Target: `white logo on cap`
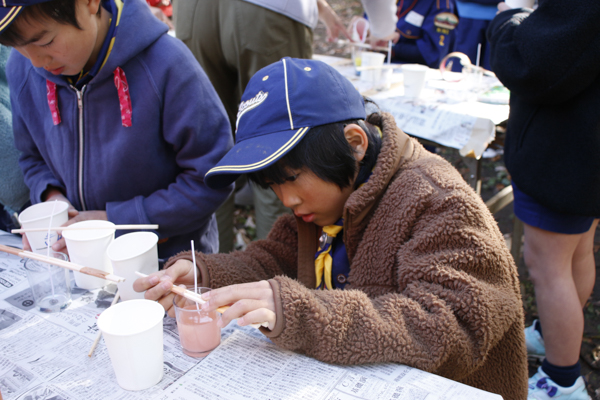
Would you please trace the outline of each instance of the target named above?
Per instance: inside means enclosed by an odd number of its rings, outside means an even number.
[[[239,122],[242,115],[251,110],[259,106],[263,102],[265,101],[268,96],[268,92],[261,91],[252,98],[247,100],[240,103],[237,115],[236,124],[236,132],[238,127]]]

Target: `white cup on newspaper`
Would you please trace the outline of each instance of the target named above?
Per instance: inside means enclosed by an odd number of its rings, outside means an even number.
[[[97,324],[103,336],[119,386],[126,390],[137,391],[149,388],[160,382],[163,376],[163,319],[165,312],[163,307],[155,301],[138,299],[116,304],[103,311],[98,319]]]
[[[416,98],[420,97],[422,91],[425,85],[427,70],[428,72],[428,67],[424,65],[418,64],[405,64],[401,66],[404,78],[404,96],[411,98]]]
[[[49,201],[32,205],[21,212],[18,218],[20,224],[23,229],[59,227],[68,221],[68,203],[61,201]],[[46,231],[40,232],[27,232],[26,236],[33,252],[41,254],[46,254],[48,247],[53,245],[62,236],[55,230],[51,230],[50,232]]]
[[[113,272],[112,264],[106,253],[108,246],[113,242],[115,233],[114,225],[111,221],[97,220],[89,220],[76,223],[70,226],[72,228],[94,228],[96,227],[104,229],[97,229],[65,230],[63,233],[71,261],[82,266],[93,268],[111,273]],[[77,272],[74,272],[75,280],[78,287],[90,290],[97,289],[110,283],[106,280]]]
[[[158,254],[157,247],[158,237],[154,232],[135,232],[123,235],[115,239],[107,248],[107,254],[112,264],[114,274],[125,278],[125,281],[117,283],[121,300],[144,299],[144,292],[137,292],[132,289],[133,282],[139,277],[134,273],[137,271],[149,275],[158,271]]]

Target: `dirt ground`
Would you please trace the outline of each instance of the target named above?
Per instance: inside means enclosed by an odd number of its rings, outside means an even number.
[[[585,328],[580,360],[582,367],[582,373],[588,382],[588,391],[592,399],[600,400],[600,276],[597,274],[595,290],[584,308]],[[483,200],[487,200],[504,187],[510,184],[510,179],[504,167],[501,155],[491,159],[484,159],[482,171],[483,178],[482,191]],[[526,326],[530,325],[533,319],[537,318],[537,311],[532,283],[530,282],[522,255],[517,262],[521,283],[523,303],[525,312]],[[350,57],[345,48],[325,41],[326,35],[324,25],[320,22],[314,34],[314,53],[323,54]],[[330,4],[343,21],[348,22],[353,15],[359,15],[363,12],[359,0],[328,0]],[[501,230],[507,239],[511,240],[514,215],[511,204],[495,215],[497,221]],[[469,171],[455,150],[439,150],[440,154],[451,162],[466,176]],[[600,265],[600,229],[597,229],[594,249],[597,268]],[[537,365],[533,360],[530,364],[530,376],[537,370]]]

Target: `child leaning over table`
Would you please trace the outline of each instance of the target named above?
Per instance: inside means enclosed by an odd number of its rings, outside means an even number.
[[[260,330],[280,347],[309,355],[323,361],[341,364],[397,362],[431,372],[501,395],[506,399],[525,399],[527,391],[527,372],[522,305],[516,268],[496,223],[483,202],[448,162],[428,151],[401,131],[390,114],[376,113],[366,116],[363,99],[350,82],[329,66],[318,61],[285,58],[259,71],[248,83],[238,114],[237,143],[205,177],[209,187],[225,187],[243,172],[260,185],[269,186],[295,214],[280,217],[266,239],[250,243],[246,250],[228,254],[196,255],[200,285],[214,288],[203,308],[214,310],[221,305],[234,304],[222,315],[221,326],[237,317],[240,325],[268,321],[268,327]],[[157,299],[173,316],[171,283],[193,285],[193,268],[190,251],[171,258],[163,271],[135,281],[134,288],[150,299]]]
[[[0,43],[15,47],[6,67],[10,86],[15,144],[22,153],[20,161],[33,203],[57,199],[69,202],[73,207],[68,224],[87,219],[106,219],[118,224],[158,224],[161,241],[158,248],[160,257],[168,257],[188,247],[192,238],[203,252],[215,252],[218,248],[216,222],[213,213],[228,196],[231,188],[211,189],[204,184],[204,175],[232,146],[230,127],[223,107],[211,84],[189,50],[178,40],[167,35],[167,26],[159,22],[142,0],[4,0],[0,9]]]

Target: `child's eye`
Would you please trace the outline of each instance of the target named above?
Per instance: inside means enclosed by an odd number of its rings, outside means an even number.
[[[297,179],[298,175],[296,174],[294,175],[289,176],[284,179],[288,182],[293,182]]]
[[[51,41],[46,44],[40,46],[45,48],[48,47],[52,44],[54,39],[51,40]]]

